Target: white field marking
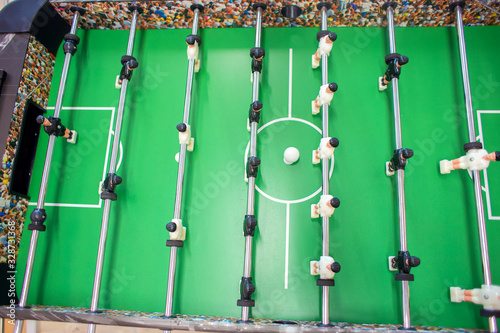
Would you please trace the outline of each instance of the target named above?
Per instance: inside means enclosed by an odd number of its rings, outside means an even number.
[[[288,204],[293,204],[303,202],[308,200],[314,197],[320,193],[322,189],[322,185],[318,190],[306,197],[300,199],[292,200],[286,200],[273,197],[266,193],[262,190],[256,185],[255,187],[258,192],[263,196],[270,200],[275,202]],[[263,125],[257,132],[258,135],[261,131],[265,128],[272,124],[279,122],[286,121],[295,121],[304,123],[312,127],[322,135],[322,132],[317,126],[303,119],[297,118],[280,118],[271,121]],[[246,165],[249,151],[249,147],[250,141],[247,145],[244,156],[244,161],[245,169],[246,171]],[[333,173],[335,158],[334,160],[334,155],[332,155],[329,176],[330,179]]]
[[[122,143],[120,140],[119,151],[120,156],[117,164],[116,172],[117,171],[118,171],[121,165],[123,158],[123,148]]]
[[[500,220],[500,216],[493,216],[492,211],[491,204],[491,200],[489,186],[487,171],[487,169],[483,169],[483,175],[485,184],[484,185],[483,190],[484,192],[485,190],[488,215],[489,220]],[[478,109],[477,114],[478,121],[479,135],[480,139],[484,146],[484,143],[482,125],[481,114],[500,114],[500,110],[492,111],[479,111]]]
[[[106,175],[107,163],[109,155],[109,151],[112,133],[112,128],[114,120],[115,111],[115,107],[62,107],[61,110],[106,110],[111,111],[111,116],[109,132],[103,171],[103,180]],[[102,208],[102,200],[99,198],[98,204],[84,204],[62,203],[45,203],[44,206],[53,207],[61,207],[84,208]],[[38,202],[29,202],[28,205],[31,206],[36,206]],[[48,107],[47,110],[54,110],[56,107]]]
[[[285,280],[284,289],[288,289],[288,277],[289,257],[289,232],[290,212],[290,205],[288,202],[286,205],[286,221],[285,242]]]
[[[293,49],[290,48],[289,51],[289,90],[288,109],[288,118],[292,118],[292,77],[293,57]]]

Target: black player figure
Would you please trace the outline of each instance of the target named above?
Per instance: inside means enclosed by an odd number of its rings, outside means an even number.
[[[397,53],[393,53],[385,56],[385,61],[388,66],[388,68],[384,76],[379,78],[379,90],[382,91],[386,89],[389,82],[394,78],[399,79],[401,72],[401,67],[409,62],[409,58],[403,55]]]
[[[251,53],[250,54],[252,58],[252,62],[251,66],[252,70],[252,75],[255,71],[261,73],[262,67],[262,62],[264,55],[265,57],[265,52],[263,48],[257,47],[251,49]]]
[[[46,118],[40,115],[36,119],[37,123],[43,126],[46,133],[50,135],[54,135],[58,137],[61,136],[67,139],[68,143],[76,143],[77,132],[73,130],[70,130],[63,125],[60,118],[53,117],[51,116]]]
[[[137,61],[134,57],[130,56],[123,56],[121,60],[122,64],[122,68],[120,74],[117,79],[116,86],[116,88],[120,88],[122,83],[125,78],[126,80],[130,81],[132,76],[133,70],[137,68],[139,65]]]

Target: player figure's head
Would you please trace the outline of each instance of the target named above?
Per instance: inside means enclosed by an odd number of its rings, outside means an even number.
[[[331,148],[335,148],[338,147],[339,143],[339,140],[337,138],[333,137],[334,138],[330,138],[329,142],[328,142],[331,147]]]
[[[132,59],[127,62],[127,67],[129,70],[133,70],[137,68],[139,64],[138,63],[136,59]]]
[[[186,41],[187,45],[191,46],[195,45],[196,39],[193,35],[189,35],[186,39]]]
[[[338,85],[335,83],[333,82],[328,84],[328,88],[330,91],[332,93],[336,92],[338,88]]]
[[[328,266],[328,267],[332,272],[337,273],[340,271],[341,267],[339,263],[337,262],[335,262]]]
[[[258,112],[262,109],[263,105],[263,103],[259,101],[254,101],[251,105],[251,107],[254,112]]]
[[[398,65],[401,66],[402,66],[408,63],[409,62],[409,58],[407,56],[401,55],[398,59]]]
[[[329,40],[331,44],[332,43],[337,39],[337,34],[333,32],[329,32],[326,36],[327,38],[327,43]]]
[[[184,133],[187,129],[187,125],[185,123],[181,123],[176,126],[176,127],[179,132]]]
[[[265,52],[263,48],[257,48],[254,50],[253,57],[255,60],[260,60],[265,56]]]
[[[334,197],[335,198],[332,198],[329,202],[332,208],[338,208],[340,205],[340,200],[338,198]]]

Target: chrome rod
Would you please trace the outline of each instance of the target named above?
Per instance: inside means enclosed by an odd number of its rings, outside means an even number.
[[[261,39],[262,21],[262,8],[258,6],[257,11],[256,29],[255,40],[255,47],[260,47],[261,45]]]
[[[463,85],[466,109],[467,121],[469,138],[469,142],[476,142],[476,136],[474,118],[474,112],[472,104],[466,48],[463,24],[463,8],[459,4],[455,7],[457,35],[459,46]],[[492,285],[487,235],[483,201],[482,196],[482,186],[479,171],[472,171],[474,187],[475,201],[477,217],[477,221],[480,244],[480,248],[482,260],[483,275],[484,285]],[[488,321],[490,332],[498,332],[498,325],[495,317],[489,317]]]
[[[249,177],[248,182],[248,191],[247,210],[247,215],[254,215],[255,194],[255,183],[256,181],[254,177]]]
[[[170,257],[171,259],[169,265],[169,272],[168,276],[167,291],[166,301],[165,316],[171,316],[173,312],[173,296],[175,279],[176,263],[177,247],[173,246],[172,245],[170,252]]]
[[[390,53],[396,53],[395,37],[394,26],[394,10],[392,6],[388,6],[387,11],[388,30],[389,34],[389,41]]]
[[[24,307],[27,305],[27,301],[30,285],[38,240],[39,232],[38,230],[33,230],[32,232],[26,267],[21,294],[19,302],[19,307]],[[56,137],[50,134],[46,155],[37,205],[37,209],[40,210],[44,208],[45,200],[54,148]],[[60,83],[55,107],[54,114],[55,119],[59,117],[62,106],[66,85],[67,78],[72,56],[71,53],[66,53],[62,71]],[[75,10],[70,32],[72,34],[76,34],[78,27],[80,16],[79,12]],[[15,322],[14,333],[21,333],[23,328],[24,322],[23,320],[18,320]]]
[[[109,224],[109,220],[111,205],[111,200],[105,198],[100,236],[98,248],[98,254],[96,262],[96,268],[92,296],[90,311],[95,312],[98,310],[100,292],[106,243]],[[113,144],[108,173],[115,173],[116,169],[118,152],[119,152],[120,139],[125,103],[127,95],[128,79],[124,78],[122,81],[116,122],[114,132]],[[137,24],[138,14],[137,8],[133,13],[127,48],[127,55],[132,56],[135,38]],[[89,323],[87,333],[94,333],[97,325]]]
[[[399,232],[400,246],[400,251],[407,251],[406,213],[405,200],[404,169],[400,169],[396,171],[397,175],[398,201]],[[401,125],[400,108],[398,79],[393,77],[392,82],[393,107],[394,117],[395,141],[396,149],[401,149],[403,145],[402,142]],[[411,327],[410,312],[410,293],[408,281],[402,281],[401,286],[402,294],[403,327],[408,330]],[[387,16],[390,53],[396,53],[396,48],[394,26],[394,11],[393,7],[389,5],[386,11]]]
[[[246,256],[245,255],[244,270],[244,277],[251,277],[251,269],[252,259],[250,255]],[[252,236],[246,236],[245,239],[245,253],[247,253],[251,254],[252,252]]]
[[[181,213],[182,197],[185,173],[187,147],[186,143],[180,144],[179,161],[174,209],[174,219],[181,219]],[[171,245],[167,289],[165,311],[165,317],[171,317],[173,313],[173,302],[175,279],[177,256],[177,247]],[[193,85],[195,64],[196,59],[188,59],[188,68],[183,116],[183,122],[187,125],[189,124]],[[200,12],[198,8],[194,8],[194,16],[192,26],[192,35],[197,35],[198,31],[199,17]],[[169,333],[170,329],[163,332]]]
[[[330,235],[329,230],[329,217],[325,216],[322,219],[322,256],[329,256],[329,239]],[[322,325],[329,325],[330,321],[329,316],[329,286],[322,286]],[[330,162],[328,158],[322,158],[322,195],[329,195],[329,164]],[[322,137],[326,139],[329,135],[329,115],[328,113],[329,105],[323,103],[322,108]],[[322,53],[321,58],[322,80],[322,85],[328,84],[328,55]],[[321,30],[328,30],[327,20],[328,18],[327,9],[324,5],[321,9]]]
[[[243,277],[251,277],[252,265],[252,248],[253,236],[249,235],[245,237],[244,269]],[[247,215],[255,215],[255,177],[248,177],[248,184],[247,207]],[[250,137],[249,156],[253,157],[257,157],[257,130],[258,124],[255,122],[251,122]],[[262,14],[262,8],[258,6],[257,11],[256,27],[255,38],[255,47],[261,47]],[[258,101],[259,97],[259,87],[260,73],[256,71],[252,73],[253,77],[252,92],[252,102]],[[242,321],[248,321],[250,316],[250,309],[247,305],[242,307],[241,317]]]
[[[459,46],[461,66],[462,71],[463,85],[466,108],[467,123],[468,127],[469,138],[469,142],[476,142],[476,137],[474,119],[474,115],[470,87],[469,75],[467,57],[466,47],[464,34],[462,9],[461,6],[456,6],[455,10],[456,16],[456,24],[457,34]]]
[[[187,144],[181,144],[180,148],[179,159],[178,173],[177,182],[175,202],[174,209],[174,219],[180,219],[181,213],[181,206],[183,186],[184,180],[184,176],[185,164],[186,156]]]

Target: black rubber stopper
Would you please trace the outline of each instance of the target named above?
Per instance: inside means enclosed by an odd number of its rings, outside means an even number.
[[[79,15],[84,15],[86,13],[86,9],[79,7],[75,6],[71,6],[73,7],[70,7],[70,11],[74,13],[75,12],[77,11],[81,14]]]
[[[64,36],[64,40],[67,41],[72,41],[77,45],[79,44],[80,40],[81,39],[77,36],[73,34],[67,34]]]
[[[392,61],[395,59],[399,58],[401,55],[398,53],[392,53],[385,56],[385,62],[387,65]]]
[[[171,247],[183,247],[183,241],[179,240],[170,240],[170,239],[166,241],[166,246]]]
[[[248,300],[241,299],[237,300],[237,306],[246,307],[254,307],[255,305],[255,300]]]
[[[259,7],[260,9],[261,7],[262,11],[266,10],[267,6],[267,4],[263,2],[257,2],[252,5],[253,10],[255,10],[256,11]]]
[[[395,280],[398,281],[414,281],[414,275],[412,274],[401,273],[397,273],[395,276]]]
[[[327,10],[331,8],[331,3],[329,2],[320,2],[319,4],[318,2],[317,8],[320,12],[324,6],[326,9]]]
[[[464,146],[464,151],[467,152],[472,149],[482,149],[483,147],[482,143],[480,142],[469,142],[471,143],[466,143]]]
[[[335,286],[335,282],[334,279],[317,279],[316,285],[317,284],[319,286]]]
[[[295,5],[286,5],[282,8],[281,13],[284,17],[291,19],[294,19],[301,15],[302,13],[302,9],[299,7]]]
[[[459,6],[462,8],[465,8],[466,4],[467,3],[463,0],[458,0],[460,1],[451,1],[449,6],[449,10],[452,12],[454,12],[456,7]]]
[[[500,311],[498,310],[492,310],[484,309],[484,308],[480,310],[480,315],[484,317],[490,317],[494,316],[498,318],[500,317]]]
[[[190,9],[194,12],[195,9],[198,9],[200,13],[203,13],[204,9],[204,6],[200,4],[192,4],[190,7]]]
[[[388,1],[383,4],[381,8],[386,11],[389,6],[393,8],[394,9],[396,9],[397,5],[397,2],[392,1]]]
[[[135,10],[137,10],[138,14],[142,14],[144,10],[143,9],[141,6],[136,5],[132,5],[128,7],[129,11],[132,12]]]

